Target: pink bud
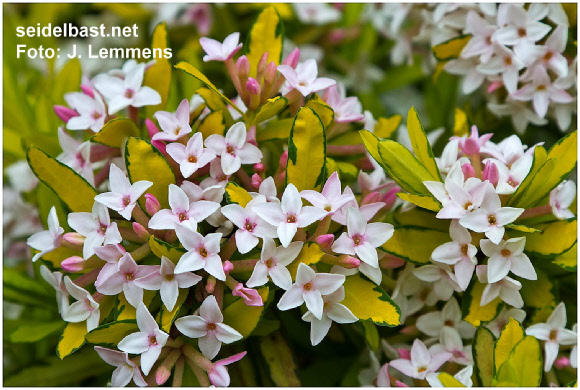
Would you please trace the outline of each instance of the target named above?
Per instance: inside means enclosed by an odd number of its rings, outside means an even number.
[[[62,237],[64,241],[68,242],[70,244],[77,246],[82,246],[84,245],[85,237],[78,233],[74,232],[68,232],[70,233],[65,233]]]
[[[56,114],[60,119],[66,123],[73,117],[79,116],[79,114],[74,110],[68,107],[63,106],[59,105],[54,105],[54,110]]]
[[[81,84],[81,89],[85,95],[87,95],[94,99],[94,91],[92,87],[83,84],[82,86]]]
[[[353,269],[359,267],[361,262],[360,260],[351,256],[347,255],[342,255],[338,257],[339,261],[339,265],[345,268],[349,269]]]
[[[161,131],[159,129],[150,119],[146,119],[145,123],[147,128],[150,139],[152,138],[154,134],[155,134]],[[151,140],[151,144],[157,148],[162,154],[167,155],[166,150],[166,145],[162,142],[158,140]]]
[[[569,366],[570,365],[570,361],[567,357],[563,356],[555,360],[554,365],[556,368],[560,370],[565,368]]]
[[[394,205],[397,199],[397,193],[401,192],[401,188],[397,186],[396,186],[391,189],[385,193],[385,194],[382,198],[382,200],[386,205],[387,210],[390,210]]]
[[[499,180],[499,172],[498,168],[495,163],[491,162],[492,161],[487,161],[484,169],[483,176],[483,181],[488,180],[491,184],[495,186],[498,184]]]
[[[241,55],[238,59],[236,63],[236,70],[238,74],[239,77],[243,78],[248,77],[248,76],[250,72],[250,64],[248,59],[245,55]]]
[[[140,238],[143,240],[147,241],[148,240],[150,235],[146,228],[141,225],[140,223],[134,222],[132,225],[134,231],[138,236]]]
[[[402,328],[399,332],[406,335],[414,335],[418,334],[418,330],[416,326],[414,325],[409,325],[411,326],[406,326]]]
[[[260,163],[256,163],[258,164],[253,165],[253,169],[255,173],[260,173],[264,172],[266,168],[265,168],[264,164]]]
[[[465,179],[473,177],[477,176],[476,175],[474,167],[469,163],[466,163],[462,165],[462,171],[464,175]]]
[[[257,75],[263,75],[266,69],[268,62],[267,63],[268,57],[268,52],[264,52],[258,63],[257,70]],[[260,76],[257,77],[260,78]]]
[[[84,268],[83,264],[85,260],[82,257],[78,256],[73,256],[66,259],[61,262],[61,267],[64,271],[74,273],[82,271]]]
[[[396,380],[395,383],[395,387],[408,387],[410,386],[398,380]]]
[[[299,61],[300,55],[300,51],[298,47],[297,47],[284,59],[283,64],[291,66],[292,68],[296,68],[297,65]]]
[[[253,174],[251,178],[251,183],[253,188],[258,189],[259,189],[260,185],[261,185],[262,181],[261,177],[257,174]]]
[[[334,241],[334,234],[325,234],[319,236],[315,238],[315,242],[319,245],[321,249],[325,249],[330,248]]]
[[[341,42],[347,35],[344,29],[343,29],[338,28],[331,31],[329,37],[331,43],[336,44]]]
[[[380,267],[384,269],[392,269],[397,268],[402,266],[406,263],[403,259],[396,257],[392,256],[394,257],[386,257],[380,260]]]
[[[261,91],[261,88],[259,84],[254,78],[250,77],[249,77],[247,82],[246,85],[246,89],[250,94],[255,95],[259,95]]]
[[[279,162],[280,168],[285,169],[287,165],[288,159],[288,152],[286,149],[282,154],[279,160]]]
[[[146,200],[146,210],[151,216],[157,213],[161,208],[160,204],[156,197],[153,195],[149,193],[148,192],[145,196]]]
[[[232,296],[241,296],[247,306],[263,306],[263,301],[257,290],[249,288],[245,288],[242,283],[239,283],[232,292]]]
[[[479,152],[479,145],[477,141],[471,138],[467,138],[461,148],[464,153],[469,156],[478,154]]]
[[[168,380],[171,374],[171,370],[167,367],[163,365],[161,365],[156,371],[155,376],[155,380],[157,385],[161,386],[162,385]]]
[[[277,68],[274,62],[270,62],[267,66],[264,75],[264,81],[268,84],[272,84],[274,81],[276,77],[277,73]]]
[[[258,146],[257,143],[256,137],[257,131],[256,126],[252,126],[248,129],[246,137],[246,142],[249,143],[253,144],[254,146]]]
[[[368,193],[361,201],[361,205],[363,205],[371,203],[375,203],[381,201],[382,195],[381,193],[377,191],[375,191]]]
[[[409,350],[404,348],[398,348],[398,353],[400,358],[403,359],[409,360],[411,359],[411,355]]]
[[[503,85],[503,82],[501,81],[495,81],[489,84],[487,91],[488,93],[492,93],[493,92],[499,88]]]
[[[234,268],[233,262],[232,264],[229,260],[226,260],[224,263],[223,269],[226,274],[226,275],[230,273]]]

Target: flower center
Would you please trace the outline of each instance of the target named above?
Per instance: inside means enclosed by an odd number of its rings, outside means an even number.
[[[101,115],[99,112],[95,112],[92,114],[92,118],[95,120],[97,120],[102,117],[102,113]]]
[[[489,224],[491,225],[495,225],[497,222],[495,215],[489,215],[488,220]]]
[[[548,61],[553,57],[553,53],[550,51],[549,51],[544,55],[543,59],[544,61]]]
[[[358,235],[356,235],[353,237],[353,241],[355,245],[356,246],[360,245],[362,241],[361,237]]]
[[[182,222],[188,219],[186,214],[185,213],[181,213],[177,216],[179,217],[179,221]]]
[[[245,224],[244,227],[246,231],[251,232],[253,231],[255,226],[252,222],[248,220]]]
[[[207,330],[214,331],[216,330],[216,324],[214,323],[208,323],[207,326]]]
[[[473,204],[474,203],[467,201],[469,202],[465,203],[464,208],[466,210],[468,210],[470,206],[471,207]]]
[[[417,368],[418,373],[421,373],[426,371],[427,369],[427,367],[426,366],[422,366]]]
[[[304,290],[308,291],[312,290],[312,286],[313,287],[311,282],[309,282],[305,284],[304,283],[303,288]]]
[[[156,337],[157,336],[150,336],[149,339],[149,344],[152,345],[157,345],[158,343]]]
[[[100,231],[104,234],[106,233],[107,229],[107,225],[101,224],[100,225]]]
[[[235,150],[232,146],[228,145],[226,149],[226,151],[228,154],[232,154],[233,155],[235,151]]]
[[[130,203],[130,198],[129,196],[125,196],[123,199],[123,204],[126,208],[131,202]]]
[[[269,268],[272,268],[274,265],[274,260],[271,258],[269,258],[269,259],[265,261],[265,265]]]
[[[127,89],[125,93],[125,97],[129,99],[132,99],[135,93],[136,92],[131,89]]]
[[[202,246],[199,250],[199,254],[204,258],[205,258],[209,255],[208,254],[207,250],[203,247]]]
[[[511,178],[510,178],[507,183],[511,186],[514,187],[515,187],[519,184],[516,181]]]
[[[544,85],[543,84],[539,85],[536,87],[537,91],[543,91],[547,89],[548,88]]]
[[[556,341],[558,335],[558,331],[556,330],[551,330],[549,336],[549,340],[552,341]]]
[[[467,256],[468,254],[468,244],[463,244],[461,247],[461,251],[463,255]]]
[[[330,205],[326,205],[324,208],[325,211],[330,212],[332,208],[331,207]]]
[[[173,281],[174,279],[174,275],[172,274],[168,275],[165,275],[165,280],[168,281]]]
[[[287,223],[296,223],[296,216],[292,215],[288,215],[290,216],[287,216]]]
[[[511,255],[511,251],[507,249],[502,249],[500,253],[501,253],[502,256],[507,257]]]
[[[175,135],[178,135],[182,128],[181,126],[177,126],[174,132]]]
[[[197,158],[195,156],[191,156],[188,158],[188,162],[193,163],[197,163]]]
[[[527,36],[527,32],[525,28],[521,27],[517,29],[518,36],[522,38]]]
[[[134,280],[134,274],[132,273],[126,273],[125,276],[126,280],[129,281]]]
[[[512,63],[512,58],[510,56],[506,56],[505,58],[504,56],[504,64],[507,66],[511,66],[513,62]]]
[[[492,42],[491,35],[487,35],[489,36],[486,36],[485,41],[487,45],[492,45]]]
[[[453,327],[454,326],[454,322],[450,320],[446,320],[444,323],[445,326],[448,326]]]

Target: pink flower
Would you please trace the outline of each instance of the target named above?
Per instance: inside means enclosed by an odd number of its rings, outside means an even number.
[[[300,195],[314,206],[325,211],[329,214],[333,214],[346,204],[354,199],[353,195],[348,193],[342,194],[341,183],[337,172],[334,172],[327,180],[322,190],[322,193],[311,190],[305,190],[301,191]]]
[[[191,133],[189,103],[188,99],[183,99],[179,105],[175,114],[165,111],[157,111],[154,115],[158,122],[162,132],[156,132],[152,137],[152,141],[175,141],[187,134]]]
[[[215,362],[213,368],[208,372],[208,376],[211,384],[217,387],[227,387],[230,383],[230,379],[226,365],[236,362],[240,360],[245,356],[247,352],[245,351],[223,359],[219,360]]]
[[[105,105],[100,95],[96,94],[94,98],[90,97],[83,93],[77,92],[72,92],[64,95],[67,104],[78,112],[79,116],[73,116],[67,121],[66,128],[70,130],[84,130],[89,129],[96,133],[104,126],[105,120],[107,115]]]
[[[221,156],[221,167],[224,173],[228,175],[234,174],[240,169],[242,164],[255,164],[260,162],[262,158],[262,152],[256,146],[246,142],[246,137],[247,133],[245,124],[241,121],[231,126],[224,137],[218,134],[211,134],[205,141],[205,145],[214,151],[216,155]]]
[[[199,169],[205,166],[213,160],[216,156],[214,151],[203,147],[202,133],[195,133],[189,140],[186,145],[177,142],[166,145],[166,152],[180,165],[180,170],[184,178],[188,178]]]
[[[207,54],[203,57],[203,62],[216,61],[221,61],[223,62],[229,60],[242,48],[243,44],[239,42],[240,32],[235,32],[226,37],[223,43],[221,43],[213,39],[205,37],[200,38],[200,43],[202,47]]]
[[[110,365],[116,367],[112,374],[111,383],[111,387],[124,387],[128,385],[132,379],[137,386],[142,387],[146,387],[147,385],[138,367],[134,362],[130,360],[126,352],[121,352],[105,348],[99,346],[95,346],[94,349],[105,362]]]
[[[224,273],[222,261],[219,255],[220,249],[220,245],[221,233],[212,233],[208,234],[204,237],[196,231],[192,231],[182,226],[176,226],[175,230],[180,242],[188,252],[183,255],[179,260],[174,271],[176,273],[181,273],[203,269],[218,279],[224,281],[226,280],[225,271]]]
[[[248,306],[263,306],[264,304],[262,299],[260,295],[257,290],[249,288],[244,287],[242,283],[238,283],[238,284],[232,291],[232,296],[240,296]]]
[[[74,213],[68,214],[68,223],[71,228],[85,237],[83,248],[83,256],[86,260],[95,253],[95,248],[109,244],[117,244],[121,242],[122,238],[119,232],[116,222],[111,222],[108,210],[102,203],[95,202],[92,209],[92,213],[84,212]]]
[[[356,122],[364,120],[364,116],[362,113],[362,107],[357,97],[346,97],[346,93],[343,84],[336,84],[329,87],[324,97],[325,102],[334,110],[334,121],[340,123]]]
[[[422,380],[430,373],[436,372],[440,367],[452,357],[452,354],[447,352],[437,353],[431,353],[419,339],[416,338],[411,349],[411,359],[398,359],[391,361],[390,366],[400,371],[405,375],[413,378]]]
[[[310,59],[298,65],[295,69],[288,65],[279,65],[277,69],[285,77],[287,82],[293,89],[297,89],[304,97],[312,93],[325,89],[337,83],[336,81],[325,77],[318,78],[318,73],[317,64],[314,59]]]

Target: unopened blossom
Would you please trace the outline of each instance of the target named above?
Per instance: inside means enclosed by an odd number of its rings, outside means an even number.
[[[116,367],[112,375],[110,386],[115,387],[126,387],[132,379],[136,385],[140,387],[146,387],[147,384],[143,377],[139,368],[134,362],[130,360],[127,352],[120,352],[95,345],[94,349],[105,362],[110,365]]]
[[[553,213],[558,219],[569,219],[575,216],[573,212],[569,209],[573,202],[576,196],[576,184],[570,180],[566,180],[558,185],[555,189],[551,191],[550,196],[549,203]]]
[[[334,121],[338,123],[358,122],[364,120],[364,116],[362,113],[362,107],[357,97],[346,97],[345,87],[341,84],[336,84],[329,87],[324,97],[325,102],[334,110]]]
[[[149,188],[153,185],[153,182],[145,180],[138,181],[132,184],[122,171],[115,164],[111,164],[109,174],[109,186],[111,191],[96,195],[95,200],[113,210],[118,212],[121,216],[127,220],[131,220],[131,215],[137,201],[145,192]]]
[[[64,230],[59,223],[55,207],[54,206],[50,209],[47,221],[48,230],[36,233],[29,237],[26,242],[28,246],[39,251],[41,251],[32,257],[33,263],[46,254],[61,246],[60,245]]]
[[[100,131],[104,125],[107,114],[105,105],[100,95],[96,94],[92,97],[80,92],[72,92],[64,95],[64,98],[68,105],[75,110],[80,115],[70,118],[65,125],[68,130],[84,130],[89,129],[96,133]]]
[[[284,192],[280,203],[269,202],[257,204],[253,207],[253,211],[267,222],[274,226],[277,226],[277,233],[283,246],[287,248],[299,228],[303,228],[310,225],[316,221],[321,219],[327,214],[324,210],[311,206],[302,206],[302,200],[298,191],[294,184],[289,183]]]
[[[275,238],[277,235],[275,227],[257,215],[254,210],[254,207],[259,204],[266,203],[266,198],[261,195],[251,200],[244,208],[238,204],[232,204],[221,207],[221,211],[225,217],[238,227],[235,234],[237,250],[243,254],[247,253],[258,245],[260,238]]]
[[[417,319],[416,326],[421,332],[431,337],[440,337],[444,327],[449,327],[457,330],[462,338],[472,338],[475,331],[475,328],[470,324],[462,319],[461,310],[457,301],[455,298],[451,298],[445,305],[441,311],[432,311],[421,316]]]
[[[506,207],[502,207],[500,198],[491,185],[488,184],[485,195],[480,208],[464,216],[460,220],[460,224],[464,227],[475,232],[484,233],[494,244],[499,244],[505,232],[504,226],[515,221],[525,210],[521,208]]]
[[[171,209],[164,209],[159,211],[153,216],[149,222],[149,228],[158,230],[161,229],[175,229],[176,226],[185,226],[194,232],[197,228],[197,224],[205,219],[219,208],[219,204],[215,202],[201,200],[194,202],[190,202],[189,198],[185,192],[181,188],[174,184],[169,184],[169,196],[168,198]]]
[[[62,311],[61,315],[64,321],[74,323],[78,323],[86,320],[87,332],[89,332],[99,325],[100,315],[99,303],[97,303],[89,292],[73,283],[69,277],[65,276],[63,280],[67,291],[73,298],[77,300]]]
[[[325,77],[318,77],[318,72],[316,60],[312,59],[309,59],[304,62],[299,64],[295,69],[288,65],[279,65],[277,69],[285,77],[287,82],[293,89],[297,89],[303,96],[307,96],[312,93],[328,88],[336,83],[336,81]]]
[[[158,266],[154,266],[138,265],[133,258],[130,253],[125,253],[118,262],[118,271],[109,275],[101,280],[96,286],[98,292],[105,295],[117,295],[123,292],[125,298],[132,306],[137,307],[143,301],[143,288],[135,281],[154,272],[158,272]]]
[[[378,248],[391,238],[394,233],[394,229],[391,224],[378,222],[374,223],[368,223],[360,211],[354,208],[350,207],[347,212],[347,232],[343,232],[339,238],[332,244],[332,250],[337,253],[352,255],[356,255],[364,262],[374,268],[378,268],[378,256],[376,248]]]
[[[337,323],[350,323],[357,322],[358,320],[347,307],[340,303],[344,300],[345,296],[344,287],[341,287],[331,294],[323,296],[323,308],[322,317],[319,319],[308,310],[302,317],[303,320],[311,323],[310,339],[313,346],[317,345],[321,342],[328,332],[331,326],[333,321]]]
[[[221,233],[210,233],[205,236],[181,226],[176,226],[175,231],[181,243],[187,251],[179,260],[175,268],[174,273],[183,273],[203,269],[219,280],[226,281],[226,276],[223,267],[222,261],[219,255],[220,249],[220,242],[222,235]]]
[[[113,76],[102,74],[95,77],[94,82],[95,87],[107,100],[109,114],[114,114],[123,109],[129,106],[136,107],[141,107],[151,105],[156,105],[161,103],[161,97],[158,92],[151,88],[142,85],[146,65],[142,63],[133,67],[125,76],[123,80]]]
[[[488,283],[495,283],[507,276],[510,271],[516,275],[525,279],[533,280],[537,280],[537,275],[533,265],[527,255],[523,252],[526,241],[526,237],[510,238],[506,241],[502,240],[497,244],[495,244],[489,240],[483,238],[480,242],[481,249],[485,255],[489,257],[487,264],[488,277]]]
[[[300,263],[298,267],[295,283],[288,289],[280,299],[277,306],[279,310],[285,311],[299,306],[305,303],[308,309],[316,319],[321,320],[323,315],[324,303],[322,295],[328,295],[334,292],[341,287],[345,280],[345,276],[341,275],[325,273],[317,273],[304,263]]]
[[[200,43],[202,47],[207,54],[203,57],[203,62],[216,61],[224,62],[230,59],[242,48],[243,44],[239,42],[240,33],[238,31],[227,36],[222,43],[213,39],[205,37],[200,38]]]
[[[526,312],[523,310],[515,308],[511,308],[509,309],[504,306],[500,312],[493,320],[483,325],[487,328],[493,333],[496,338],[498,338],[501,332],[509,321],[511,317],[516,320],[520,323],[522,323],[526,317]]]
[[[353,199],[348,202],[341,208],[332,215],[332,220],[344,226],[348,225],[347,224],[347,214],[349,207],[351,207],[359,210],[364,217],[367,222],[371,220],[377,213],[381,209],[386,206],[384,202],[375,202],[366,204],[359,206],[357,201],[352,190],[349,186],[346,186],[344,192],[343,190],[343,195],[352,195]]]
[[[325,211],[329,214],[333,214],[354,198],[353,194],[342,194],[341,183],[337,172],[334,172],[327,180],[323,188],[321,193],[313,190],[304,190],[300,192],[301,197],[309,201],[312,205]]]
[[[476,155],[480,153],[481,148],[485,146],[488,141],[492,138],[493,134],[489,133],[484,134],[480,136],[477,126],[471,126],[471,132],[469,136],[465,135],[462,137],[451,137],[451,139],[457,139],[459,142],[459,147],[464,154],[468,156]]]
[[[264,285],[268,282],[268,277],[270,277],[273,283],[284,290],[288,290],[292,284],[292,279],[290,273],[286,267],[296,259],[300,252],[303,246],[303,242],[294,242],[289,244],[287,248],[281,247],[276,247],[275,241],[270,238],[264,238],[262,248],[260,260],[256,264],[250,278],[246,283],[248,287],[256,287]]]
[[[221,359],[215,362],[212,369],[208,373],[208,377],[212,385],[218,387],[225,387],[229,386],[230,382],[230,377],[226,365],[236,362],[242,359],[247,353],[246,351],[233,355],[227,358]]]
[[[173,160],[179,164],[181,172],[184,178],[188,178],[200,168],[204,167],[216,157],[215,153],[212,149],[204,148],[202,134],[198,132],[193,135],[189,140],[186,145],[177,142],[168,144],[166,150]]]
[[[523,305],[523,301],[519,291],[522,287],[521,283],[507,276],[501,280],[495,283],[488,283],[487,274],[488,274],[487,265],[478,265],[476,268],[476,273],[478,278],[481,283],[486,283],[481,298],[480,305],[484,306],[491,302],[498,297],[499,297],[505,302],[517,308],[521,308]]]
[[[447,352],[453,355],[448,361],[464,365],[473,365],[472,346],[463,344],[462,338],[457,330],[448,326],[444,326],[439,337],[439,343],[432,346],[428,349],[432,353],[436,353]]]
[[[68,216],[68,225],[77,232],[85,237],[83,248],[83,256],[86,260],[95,253],[95,248],[103,245],[112,244],[117,244],[121,242],[122,238],[119,232],[116,222],[111,222],[108,210],[102,203],[95,202],[92,208],[92,213],[85,212],[71,213]]]
[[[57,160],[68,166],[79,174],[92,185],[94,185],[94,175],[92,165],[90,160],[91,148],[91,141],[82,142],[82,143],[76,140],[66,133],[61,126],[58,130],[58,140],[63,152],[57,156]]]
[[[426,265],[413,270],[413,274],[419,279],[425,282],[433,283],[433,291],[439,300],[448,301],[452,296],[454,291],[461,291],[457,283],[455,276],[448,265],[444,264],[435,264],[433,265]]]
[[[466,387],[473,387],[472,375],[473,377],[473,365],[468,365],[453,376],[455,379]],[[426,376],[426,379],[431,387],[445,387],[438,378],[439,373],[431,373]]]
[[[554,310],[548,319],[546,323],[540,323],[532,325],[526,329],[526,334],[533,336],[537,339],[545,341],[544,346],[545,353],[544,356],[544,371],[548,372],[551,368],[558,354],[560,345],[573,345],[577,344],[577,333],[571,330],[565,329],[567,321],[566,308],[564,302],[561,302]]]
[[[472,238],[468,230],[461,226],[457,220],[452,220],[449,232],[453,241],[443,244],[436,248],[431,255],[432,259],[436,262],[450,265],[454,265],[454,271],[459,287],[465,292],[473,275],[477,261],[476,256],[477,252],[477,248],[471,244]]]
[[[420,380],[425,379],[426,375],[435,372],[446,362],[453,356],[449,352],[431,353],[426,347],[423,342],[416,338],[411,349],[410,359],[398,359],[391,361],[390,366],[398,370],[407,376]]]
[[[178,330],[187,337],[194,338],[198,338],[198,345],[201,351],[207,358],[212,359],[218,354],[222,343],[230,344],[241,339],[242,335],[231,327],[223,323],[223,315],[214,296],[210,295],[204,301],[200,307],[199,311],[199,315],[191,315],[182,317],[176,320],[175,324]]]
[[[190,118],[189,103],[187,99],[184,99],[178,107],[175,114],[165,111],[158,111],[153,115],[157,120],[162,131],[154,134],[151,139],[154,141],[176,141],[183,136],[192,132],[190,124]]]
[[[130,334],[121,340],[118,344],[118,348],[122,351],[127,353],[140,355],[140,363],[143,374],[148,375],[152,367],[158,359],[163,347],[166,343],[169,335],[160,329],[159,326],[145,305],[142,302],[137,306],[136,315],[137,324],[140,331]]]
[[[260,162],[262,158],[262,152],[253,144],[246,142],[247,133],[245,124],[242,122],[237,122],[228,129],[225,137],[218,134],[213,134],[206,138],[205,143],[206,147],[213,150],[217,156],[221,157],[221,167],[224,173],[228,175],[232,175],[240,169],[242,164],[255,164]]]
[[[263,306],[264,304],[263,300],[258,291],[254,289],[244,287],[242,283],[238,283],[232,291],[232,295],[241,297],[247,306]]]
[[[203,278],[190,272],[174,273],[175,266],[173,262],[163,255],[161,259],[161,264],[157,272],[153,272],[146,276],[141,277],[135,280],[135,285],[147,290],[159,291],[161,299],[168,311],[173,311],[179,294],[179,289],[186,289],[198,283]]]
[[[57,271],[53,272],[50,271],[47,266],[41,264],[40,269],[40,273],[44,280],[48,283],[55,289],[58,308],[61,315],[68,308],[69,304],[69,294],[63,280],[63,274]]]
[[[486,75],[501,75],[503,83],[509,93],[514,93],[517,89],[519,75],[519,71],[524,68],[524,64],[520,60],[513,51],[502,45],[494,45],[494,56],[489,60],[478,65],[477,70]]]

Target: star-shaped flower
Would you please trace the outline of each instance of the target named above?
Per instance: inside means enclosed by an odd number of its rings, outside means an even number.
[[[84,130],[89,129],[96,133],[100,131],[104,125],[107,114],[104,102],[99,94],[95,94],[93,98],[83,93],[77,92],[72,92],[64,95],[67,104],[78,112],[79,115],[71,118],[67,121],[66,128],[70,130]]]
[[[354,199],[354,195],[346,193],[342,195],[341,183],[337,172],[334,172],[327,180],[323,188],[321,193],[313,190],[304,190],[300,192],[301,197],[309,201],[312,205],[325,211],[329,214],[333,214],[346,204]]]
[[[452,357],[452,354],[447,352],[435,353],[431,353],[426,347],[423,342],[416,338],[411,349],[410,359],[398,359],[391,361],[390,366],[393,367],[401,372],[405,375],[417,379],[424,379],[430,373],[436,372],[440,367]]]
[[[213,39],[205,37],[200,38],[200,43],[202,47],[207,54],[203,57],[203,62],[216,61],[224,62],[230,59],[242,48],[243,44],[239,43],[238,45],[240,33],[239,32],[235,32],[226,37],[223,43],[221,43]]]
[[[271,278],[273,283],[284,290],[288,290],[292,284],[292,279],[290,273],[286,268],[290,263],[296,259],[303,246],[303,242],[294,242],[289,244],[287,248],[281,247],[276,247],[275,241],[270,238],[264,238],[263,243],[260,260],[256,264],[250,278],[246,283],[248,287],[256,287],[261,286],[268,282],[268,276]]]
[[[95,346],[94,349],[105,362],[110,365],[116,367],[113,372],[110,384],[113,387],[124,387],[128,385],[132,379],[137,386],[146,388],[147,384],[143,377],[139,368],[134,362],[130,360],[127,353],[113,350],[98,346]]]
[[[69,226],[77,232],[85,237],[83,248],[83,256],[86,260],[95,253],[95,248],[103,245],[112,244],[117,244],[121,242],[122,238],[119,232],[116,222],[111,222],[108,210],[102,203],[95,202],[92,209],[92,213],[85,212],[73,213],[69,214],[68,219]]]
[[[211,149],[205,148],[203,146],[203,139],[201,133],[195,133],[185,145],[177,142],[168,144],[166,148],[167,153],[179,164],[181,173],[182,173],[184,178],[188,178],[199,169],[211,162],[216,156],[215,152]]]
[[[26,242],[28,246],[40,251],[31,258],[33,262],[37,261],[41,257],[59,247],[60,247],[62,235],[64,233],[64,229],[60,226],[55,207],[54,206],[50,209],[47,222],[48,226],[48,230],[36,233],[29,237]]]
[[[223,281],[227,280],[223,267],[222,261],[219,255],[220,249],[220,242],[222,235],[221,233],[209,233],[205,237],[198,233],[181,226],[176,226],[175,230],[180,242],[188,252],[183,255],[179,260],[175,268],[174,273],[181,273],[203,269],[218,279]]]
[[[245,124],[241,121],[231,126],[227,132],[225,137],[218,134],[213,134],[206,138],[205,143],[206,147],[212,149],[221,159],[221,167],[224,173],[228,175],[232,175],[240,169],[242,164],[255,164],[260,162],[262,158],[262,152],[253,144],[246,142],[247,133]]]
[[[293,89],[297,89],[303,96],[306,96],[313,92],[316,92],[327,88],[336,84],[336,81],[328,78],[322,77],[318,78],[318,72],[316,60],[312,59],[309,59],[298,65],[295,69],[288,65],[279,65],[277,69],[285,77],[287,82]]]
[[[179,105],[175,114],[165,111],[158,111],[153,115],[157,120],[162,131],[154,134],[152,138],[153,141],[175,141],[183,136],[192,132],[190,124],[190,108],[188,99],[184,99]]]
[[[510,271],[516,275],[528,280],[537,280],[537,275],[533,265],[527,255],[523,253],[526,241],[526,237],[510,238],[506,241],[502,240],[497,245],[489,240],[483,238],[480,242],[480,246],[484,254],[489,257],[487,265],[487,273],[488,283],[495,283],[507,276]]]

